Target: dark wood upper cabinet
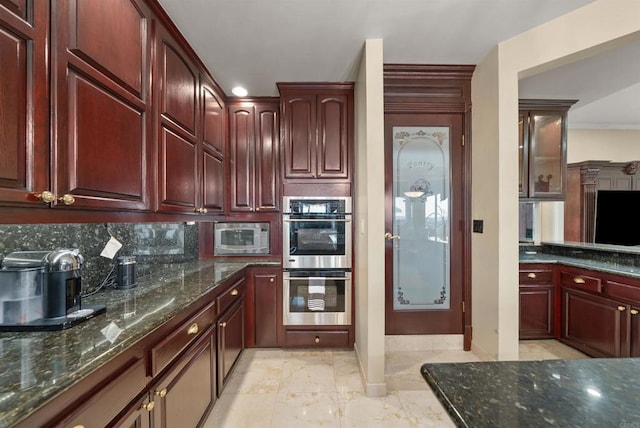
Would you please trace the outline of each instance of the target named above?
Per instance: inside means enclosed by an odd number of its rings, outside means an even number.
[[[52,143],[52,187],[56,198],[52,206],[70,206],[74,208],[146,210],[150,208],[150,185],[152,152],[150,71],[152,21],[150,12],[143,2],[136,0],[121,0],[109,2],[79,2],[71,0],[61,0],[52,3]]]
[[[520,100],[519,107],[519,166],[520,170],[519,189],[519,196],[523,198],[549,200],[565,200],[566,184],[567,111],[577,100]]]
[[[277,100],[252,100],[234,101],[229,106],[229,152],[230,212],[271,212],[279,210],[279,164],[278,160],[279,148],[279,104]]]
[[[202,197],[201,206],[209,213],[224,213],[225,205],[225,167],[224,163],[225,147],[225,110],[222,98],[214,88],[213,82],[205,75],[201,73],[200,80],[202,111],[202,125],[199,139],[202,167],[202,179],[201,183],[202,189]]]
[[[49,127],[47,55],[49,35],[49,1],[27,0],[18,1],[2,0],[0,10],[0,58],[2,58],[2,71],[0,75],[0,143],[0,202],[4,204],[38,204],[48,206],[31,195],[49,190]],[[27,13],[29,9],[33,11],[31,15]]]
[[[159,102],[156,129],[158,133],[158,212],[172,212],[195,213],[200,209],[199,182],[200,178],[199,169],[200,162],[198,150],[197,127],[199,123],[198,110],[199,74],[198,69],[165,28],[158,24],[156,43],[156,95]]]
[[[285,181],[296,181],[312,179],[329,179],[339,181],[349,181],[353,149],[353,84],[309,84],[277,83],[281,96],[282,130],[282,138]]]

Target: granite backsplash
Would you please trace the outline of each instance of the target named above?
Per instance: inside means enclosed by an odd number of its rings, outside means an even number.
[[[35,250],[44,251],[60,248],[78,248],[86,261],[82,269],[83,287],[85,293],[95,290],[107,277],[116,263],[117,256],[136,255],[138,277],[144,275],[153,264],[183,262],[198,259],[198,226],[194,223],[95,223],[93,224],[40,224],[18,225],[0,225],[0,260],[13,251]],[[122,245],[113,260],[99,256],[111,236],[117,239]]]

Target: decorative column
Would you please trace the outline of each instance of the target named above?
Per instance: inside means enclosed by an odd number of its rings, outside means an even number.
[[[580,216],[581,222],[580,230],[582,242],[594,242],[595,212],[596,180],[600,172],[600,168],[592,168],[585,166],[580,168],[580,179],[582,203],[580,204],[581,208]]]

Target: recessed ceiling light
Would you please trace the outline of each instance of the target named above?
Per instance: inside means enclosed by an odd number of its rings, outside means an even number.
[[[242,97],[247,96],[248,92],[244,87],[239,86],[232,88],[232,93],[237,96]]]

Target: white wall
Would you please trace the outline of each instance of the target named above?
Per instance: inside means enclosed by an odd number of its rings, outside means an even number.
[[[366,40],[360,65],[355,91],[355,173],[355,208],[354,212],[355,232],[355,292],[356,312],[355,321],[356,339],[355,348],[367,396],[386,396],[386,385],[384,375],[385,290],[384,275],[384,208],[385,203],[384,190],[384,141],[383,45],[381,39]]]
[[[474,234],[472,240],[472,271],[474,336],[472,345],[501,360],[517,358],[518,354],[518,284],[518,194],[517,190],[518,164],[517,140],[518,80],[635,40],[640,39],[640,0],[598,0],[583,7],[501,43],[480,62],[472,81],[473,127],[473,174],[472,178],[473,218],[495,217],[483,235]],[[491,159],[499,179],[488,165],[477,164],[484,159]],[[478,313],[496,310],[498,315]],[[487,113],[497,108],[497,113]]]
[[[634,160],[640,160],[640,130],[585,129],[569,129],[567,139],[568,143],[567,150],[567,158],[569,163],[591,160],[608,160],[616,162],[622,162]]]

